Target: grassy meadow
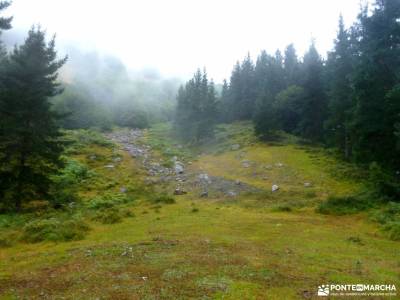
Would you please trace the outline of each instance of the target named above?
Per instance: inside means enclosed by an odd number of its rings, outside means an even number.
[[[201,197],[188,178],[187,194],[174,196],[175,180],[156,183],[147,181],[149,177],[140,160],[134,158],[118,144],[109,141],[102,134],[85,131],[71,131],[65,136],[72,141],[65,154],[67,166],[59,181],[66,191],[77,192],[76,202],[60,210],[50,209],[45,202],[37,199],[25,207],[22,215],[0,214],[0,299],[315,299],[318,285],[329,283],[387,283],[400,285],[400,244],[392,230],[385,230],[386,219],[390,217],[394,223],[400,215],[397,206],[370,207],[351,213],[335,214],[319,212],[320,204],[333,197],[348,197],[364,191],[366,174],[336,159],[334,154],[286,135],[272,142],[260,142],[254,136],[249,123],[220,126],[212,143],[200,147],[180,145],[175,139],[168,124],[159,124],[145,131],[139,143],[150,146],[151,159],[169,167],[174,156],[184,162],[186,174],[207,174],[214,180],[232,181],[250,188],[231,197],[222,192],[212,192],[206,197]],[[276,183],[280,189],[273,193],[270,187]]]

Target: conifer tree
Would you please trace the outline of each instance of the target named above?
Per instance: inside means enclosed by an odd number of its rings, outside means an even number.
[[[376,0],[374,9],[370,15],[367,9],[363,10],[359,17],[359,21],[357,25],[359,58],[356,66],[354,78],[354,101],[356,101],[353,123],[353,127],[356,137],[354,144],[354,153],[358,161],[370,162],[374,160],[382,162],[391,168],[400,168],[400,154],[396,149],[395,125],[398,121],[400,112],[399,105],[400,101],[399,94],[395,92],[400,81],[400,2],[396,0]]]
[[[298,130],[302,136],[313,141],[322,141],[323,137],[323,125],[326,118],[327,106],[323,78],[323,63],[313,41],[308,51],[305,55],[302,70],[302,86],[304,90],[304,101],[302,105],[301,119]]]
[[[215,89],[213,81],[209,82],[206,71],[202,72],[198,69],[192,79],[187,82],[185,86],[181,86],[178,92],[177,99],[177,106],[176,111],[175,126],[179,135],[184,141],[197,143],[212,136],[217,116],[217,105]]]
[[[48,44],[45,40],[45,32],[38,28],[33,27],[29,32],[24,44],[15,48],[6,64],[3,78],[4,84],[0,97],[0,198],[19,211],[24,201],[30,199],[41,199],[47,196],[51,185],[51,175],[56,173],[58,169],[62,164],[60,157],[63,147],[58,126],[56,120],[58,116],[51,109],[50,98],[58,94],[62,91],[57,81],[57,72],[67,59],[57,60],[54,37]]]
[[[352,98],[351,78],[353,70],[353,61],[350,35],[346,30],[344,26],[343,17],[340,15],[339,24],[339,28],[333,51],[328,54],[327,70],[329,102],[329,117],[326,123],[327,133],[327,142],[338,148],[346,159],[350,159],[352,148],[352,135],[350,131],[352,116],[352,112],[354,105]]]
[[[300,67],[296,51],[293,44],[291,44],[286,47],[285,51],[284,60],[284,66],[285,82],[287,87],[293,85],[298,85],[300,81],[299,74]]]

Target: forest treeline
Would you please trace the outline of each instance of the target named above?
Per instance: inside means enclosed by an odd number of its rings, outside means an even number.
[[[382,183],[386,192],[399,196],[400,150],[400,0],[376,0],[372,8],[367,6],[362,8],[356,21],[350,28],[346,28],[341,16],[333,48],[323,60],[313,41],[303,58],[299,58],[293,45],[288,45],[283,54],[278,50],[273,56],[262,50],[254,63],[249,54],[242,62],[236,62],[228,83],[225,79],[220,97],[216,98],[212,82],[208,84],[206,72],[198,71],[188,83],[179,90],[175,124],[186,140],[197,141],[204,138],[205,133],[212,134],[212,127],[218,122],[231,122],[239,120],[252,120],[257,134],[264,139],[272,139],[279,130],[297,135],[309,141],[337,148],[344,159],[366,165],[371,164],[372,168],[380,170]],[[209,115],[216,107],[218,112]]]

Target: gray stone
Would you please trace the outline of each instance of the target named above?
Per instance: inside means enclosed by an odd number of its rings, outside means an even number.
[[[179,187],[175,189],[174,194],[175,195],[184,195],[188,193],[181,188]]]
[[[241,162],[242,166],[242,167],[247,168],[251,167],[250,166],[250,161],[246,160]]]
[[[125,187],[121,187],[120,190],[121,193],[126,193],[127,192],[127,188]]]
[[[313,185],[309,182],[305,182],[304,185],[304,187],[310,187]]]
[[[116,167],[112,164],[108,164],[110,165],[106,165],[105,168],[110,169],[112,169]]]
[[[198,177],[200,181],[200,182],[208,184],[211,184],[212,182],[208,175],[209,174],[204,173],[202,175],[201,173]]]
[[[237,193],[233,191],[228,191],[226,194],[227,196],[232,197],[236,197],[237,195]]]
[[[234,151],[235,151],[240,149],[240,145],[239,144],[235,144],[231,146],[231,150]]]
[[[207,198],[208,196],[208,191],[203,191],[200,195],[201,198]]]
[[[271,189],[272,192],[278,191],[279,190],[279,186],[277,185],[273,185]]]
[[[184,171],[184,165],[181,163],[177,161],[175,163],[174,169],[176,174],[182,174]]]

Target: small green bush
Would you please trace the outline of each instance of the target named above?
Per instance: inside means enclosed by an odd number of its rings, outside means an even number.
[[[274,207],[273,208],[272,210],[276,212],[290,212],[292,211],[292,207],[290,205],[286,204],[281,204],[283,205],[278,205]]]
[[[387,224],[385,223],[400,221],[400,203],[389,202],[387,206],[380,210],[376,212],[372,215],[372,219],[377,222],[381,224]]]
[[[400,221],[396,221],[398,222],[390,222],[386,224],[383,228],[384,231],[387,232],[388,236],[391,240],[398,241],[400,241]]]
[[[396,240],[396,241],[400,240],[400,203],[389,202],[385,207],[377,211],[372,214],[372,219],[377,222],[383,225],[383,229],[391,240]]]
[[[44,219],[34,220],[30,222],[23,227],[23,231],[22,240],[27,242],[34,243],[44,241],[65,241],[78,240],[83,239],[86,233],[89,229],[88,225],[80,219],[77,218],[68,220],[60,220],[56,218],[51,218],[49,219]]]
[[[94,197],[92,200],[90,200],[88,204],[88,208],[93,209],[101,209],[110,208],[130,202],[132,199],[125,194],[121,193],[114,194],[110,193],[107,193],[106,195]]]
[[[66,131],[66,139],[70,142],[70,146],[67,148],[74,150],[77,148],[82,148],[89,145],[93,144],[106,147],[112,147],[114,144],[105,138],[103,134],[96,130],[86,130],[82,129],[80,130]]]
[[[172,197],[166,194],[160,194],[156,195],[151,198],[151,202],[155,203],[172,204],[176,203],[175,199]]]
[[[331,196],[325,201],[321,203],[317,209],[317,212],[324,214],[341,215],[351,214],[359,212],[364,211],[372,207],[373,207],[373,202],[368,195],[360,194],[359,195],[347,196],[341,197]]]
[[[23,211],[26,212],[32,212],[45,211],[49,209],[49,204],[51,204],[47,201],[43,201],[35,200],[34,201],[30,201],[26,203],[23,204]]]
[[[67,159],[65,168],[58,174],[52,177],[53,185],[51,192],[52,200],[53,205],[57,206],[61,206],[69,203],[78,201],[77,190],[78,184],[84,180],[95,175],[86,166],[73,159]]]
[[[397,201],[400,197],[400,184],[398,180],[395,176],[375,162],[372,162],[369,167],[369,178],[370,184],[372,189],[376,191],[377,194],[381,195],[382,200],[393,201]]]
[[[4,248],[13,246],[16,240],[16,238],[15,234],[11,233],[0,233],[0,248]]]
[[[93,218],[93,220],[97,221],[103,224],[113,224],[121,222],[123,218],[123,213],[119,210],[115,208],[110,208],[106,209],[98,210]]]

